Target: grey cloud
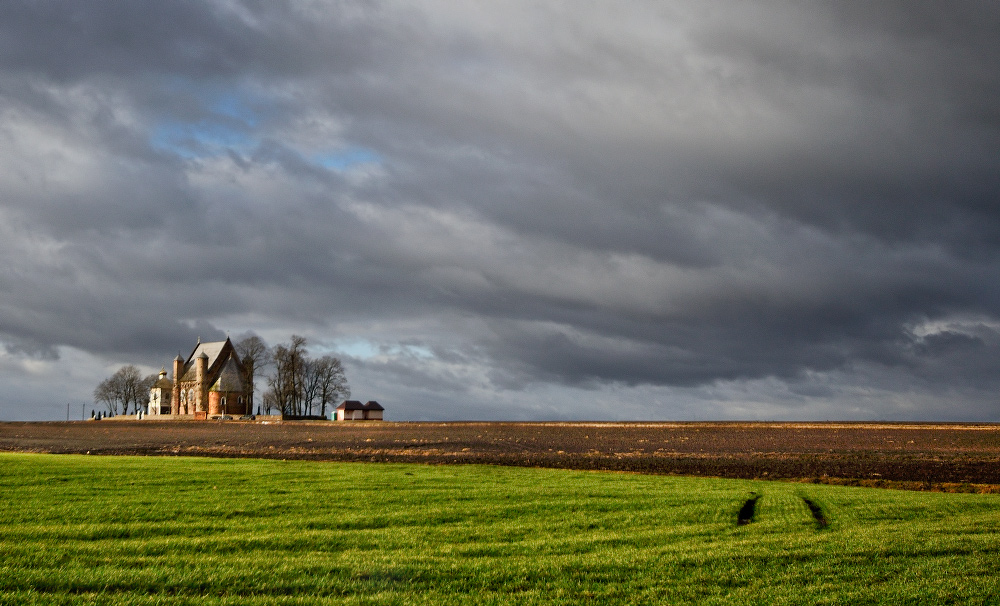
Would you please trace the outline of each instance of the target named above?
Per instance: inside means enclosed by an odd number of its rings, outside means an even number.
[[[986,393],[995,388],[1000,237],[996,200],[1000,191],[997,12],[989,3],[842,3],[816,6],[791,3],[633,3],[612,13],[599,3],[541,7],[527,3],[451,7],[360,2],[7,3],[0,10],[0,291],[0,338],[10,355],[52,359],[66,345],[100,358],[155,360],[230,329],[303,333],[315,341],[358,340],[385,346],[376,357],[345,355],[365,383],[416,401],[467,401],[481,418],[492,408],[568,418],[581,391],[742,411],[734,401],[748,397],[773,412],[920,415],[873,401],[852,409],[864,389],[914,402],[933,417],[947,393],[959,394],[966,417],[986,410]]]
[[[16,1],[5,4],[0,17],[5,64],[10,69],[44,75],[61,82],[95,74],[145,77],[155,72],[182,80],[240,76],[264,72],[287,77],[320,69],[331,72],[338,64],[348,66],[369,54],[372,28],[364,16],[374,12],[361,2],[330,6],[330,10],[312,10],[303,4],[287,2],[237,3],[182,1],[167,3],[145,2],[122,5],[113,3],[84,5],[68,2],[33,3]]]

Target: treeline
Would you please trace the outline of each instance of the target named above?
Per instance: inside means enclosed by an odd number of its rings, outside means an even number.
[[[303,416],[320,415],[324,416],[341,401],[350,397],[350,390],[341,361],[336,357],[327,355],[317,358],[310,357],[306,349],[306,338],[294,334],[288,343],[281,343],[269,348],[259,336],[252,335],[234,344],[248,371],[250,384],[253,383],[257,369],[267,367],[270,371],[265,377],[266,389],[263,394],[260,410],[264,412],[280,412],[285,415]]]
[[[293,335],[288,343],[280,343],[270,348],[259,336],[251,335],[233,344],[247,371],[247,383],[244,388],[250,395],[251,411],[269,413],[279,412],[285,415],[303,416],[320,415],[324,416],[341,401],[349,398],[351,393],[341,360],[331,355],[314,358],[308,354],[305,337]],[[141,371],[134,365],[129,364],[121,368],[94,388],[94,401],[104,406],[111,415],[135,413],[147,405],[151,388],[158,378],[157,373],[143,377]],[[264,373],[266,387],[258,406],[255,399],[257,375]]]
[[[150,396],[150,390],[158,378],[157,373],[143,377],[140,370],[134,365],[129,364],[121,368],[110,377],[98,384],[94,391],[94,399],[96,404],[106,406],[108,414],[115,415],[133,413],[145,408]]]

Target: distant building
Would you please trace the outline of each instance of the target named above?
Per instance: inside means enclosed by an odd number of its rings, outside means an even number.
[[[171,414],[171,401],[173,382],[167,378],[167,371],[161,368],[158,379],[153,385],[150,390],[150,396],[147,414],[155,416]]]
[[[225,341],[203,343],[199,341],[187,360],[178,355],[173,362],[173,378],[166,380],[166,371],[161,371],[159,379],[150,391],[149,415],[166,414],[199,418],[222,415],[240,415],[251,414],[249,399],[246,391],[247,373],[231,341],[228,337]],[[168,403],[170,409],[164,410],[164,400]],[[169,386],[169,396],[164,392]]]
[[[364,404],[356,400],[346,400],[339,405],[335,410],[335,420],[340,421],[365,420],[383,420],[383,413],[384,409],[378,402],[370,401]]]
[[[384,409],[377,401],[369,401],[364,406],[364,419],[369,420],[383,420],[383,413]]]
[[[364,406],[360,401],[354,400],[346,400],[336,407],[336,421],[360,420],[364,420]]]

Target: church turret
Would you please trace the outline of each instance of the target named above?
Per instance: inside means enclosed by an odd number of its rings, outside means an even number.
[[[173,378],[172,389],[171,410],[171,414],[175,415],[182,414],[179,408],[180,404],[180,381],[184,362],[179,353],[173,361]]]
[[[206,353],[202,352],[195,360],[195,364],[196,374],[195,378],[196,382],[196,396],[197,398],[195,412],[201,412],[206,410],[206,403],[207,385],[205,384],[207,371],[208,357]]]

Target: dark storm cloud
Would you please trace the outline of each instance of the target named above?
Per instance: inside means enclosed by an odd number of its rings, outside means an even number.
[[[770,207],[830,229],[865,230],[887,238],[932,240],[963,250],[972,244],[996,241],[996,194],[999,184],[994,162],[998,142],[997,97],[1000,87],[996,67],[1000,62],[1000,49],[991,30],[1000,19],[996,6],[982,3],[961,3],[951,11],[930,3],[881,3],[877,6],[840,2],[806,18],[807,36],[817,31],[808,26],[824,18],[830,27],[808,42],[800,36],[768,36],[766,31],[723,30],[710,42],[726,54],[739,55],[756,78],[777,83],[773,95],[782,96],[794,87],[789,118],[801,120],[809,137],[751,159],[741,157],[743,176],[738,182],[756,198],[763,198]],[[805,93],[828,97],[795,107]]]
[[[166,3],[142,2],[123,5],[112,3],[77,4],[70,2],[9,2],[2,8],[2,36],[5,68],[48,77],[57,81],[72,81],[99,73],[123,78],[167,75],[182,81],[229,77],[273,75],[283,79],[310,72],[346,70],[374,51],[371,41],[378,39],[369,21],[374,13],[365,2],[331,5],[334,20],[316,19],[327,12],[297,2],[201,2],[183,1]]]
[[[1000,142],[998,9],[989,3],[840,2],[835,4],[654,2],[613,9],[600,3],[471,5],[367,2],[6,2],[0,11],[0,339],[11,356],[53,360],[64,346],[110,359],[137,359],[154,366],[197,338],[218,338],[228,329],[305,333],[313,343],[366,342],[369,353],[345,355],[360,375],[393,393],[468,400],[478,410],[520,410],[510,415],[573,417],[576,389],[613,390],[629,401],[709,400],[725,416],[727,397],[824,414],[856,401],[865,389],[918,403],[927,417],[946,409],[943,394],[959,394],[961,415],[973,417],[997,386],[1000,333]],[[868,403],[870,414],[920,416],[891,404]]]

